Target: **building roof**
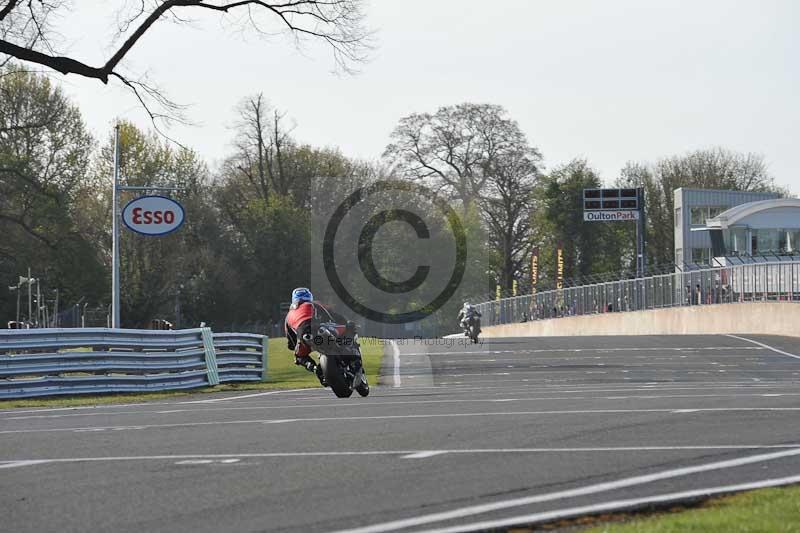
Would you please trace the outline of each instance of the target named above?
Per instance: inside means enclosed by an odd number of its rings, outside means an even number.
[[[759,191],[748,191],[724,189],[692,188],[694,187],[678,187],[673,191],[709,192],[718,193],[735,194],[755,196],[759,195],[766,197],[780,197],[780,193]]]
[[[800,217],[800,199],[794,198],[781,198],[775,199],[751,202],[739,205],[729,209],[720,214],[717,217],[707,220],[707,228],[714,228],[725,229],[738,223],[744,219],[753,215],[774,209],[783,208],[797,209],[797,216]]]

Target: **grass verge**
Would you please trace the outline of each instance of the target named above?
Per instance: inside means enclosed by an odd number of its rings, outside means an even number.
[[[614,522],[593,526],[582,533],[725,533],[733,532],[762,533],[800,533],[800,486],[788,487],[763,489],[707,500],[692,508],[677,507],[648,516],[632,514],[609,515],[602,517],[593,517],[594,521],[609,520]],[[592,523],[584,520],[583,524]]]
[[[269,342],[268,371],[268,381],[255,383],[222,384],[215,387],[209,387],[180,391],[85,395],[70,397],[50,397],[0,401],[0,409],[36,407],[72,407],[128,403],[166,399],[195,394],[213,393],[229,391],[271,390],[320,387],[315,375],[294,364],[293,353],[287,349],[285,338],[271,338]],[[383,353],[383,344],[374,339],[363,339],[361,343],[363,362],[371,386],[377,384]]]

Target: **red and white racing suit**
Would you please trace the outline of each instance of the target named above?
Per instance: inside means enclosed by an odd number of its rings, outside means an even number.
[[[312,330],[312,324],[318,324],[322,322],[333,322],[337,324],[336,331],[338,335],[343,335],[346,330],[346,320],[343,316],[328,309],[321,304],[314,302],[300,302],[292,305],[285,321],[285,330],[288,349],[295,351],[295,357],[303,359],[308,358],[312,348],[305,343],[299,341],[304,333],[315,334]]]

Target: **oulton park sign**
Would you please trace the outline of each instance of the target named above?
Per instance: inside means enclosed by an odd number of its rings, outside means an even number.
[[[176,201],[163,196],[142,196],[131,201],[125,206],[122,212],[122,220],[127,228],[139,234],[150,236],[160,236],[174,232],[182,225],[185,219],[185,212],[182,206]]]
[[[610,221],[618,221],[639,220],[639,212],[632,210],[618,210],[616,211],[584,211],[584,221],[601,221],[605,222]]]

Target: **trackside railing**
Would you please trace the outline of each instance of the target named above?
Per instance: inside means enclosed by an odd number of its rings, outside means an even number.
[[[725,304],[747,302],[800,302],[800,261],[770,261],[695,270],[557,289],[481,303],[476,306],[482,315],[482,324],[486,326],[581,315],[634,311],[692,305]]]
[[[79,329],[0,330],[0,399],[58,395],[178,390],[217,385],[221,383],[264,380],[267,376],[267,337],[253,334],[213,334],[209,328],[169,331],[87,328]]]
[[[262,381],[267,379],[268,364],[267,337],[258,334],[238,333],[214,333],[213,341],[219,378],[220,382]]]

